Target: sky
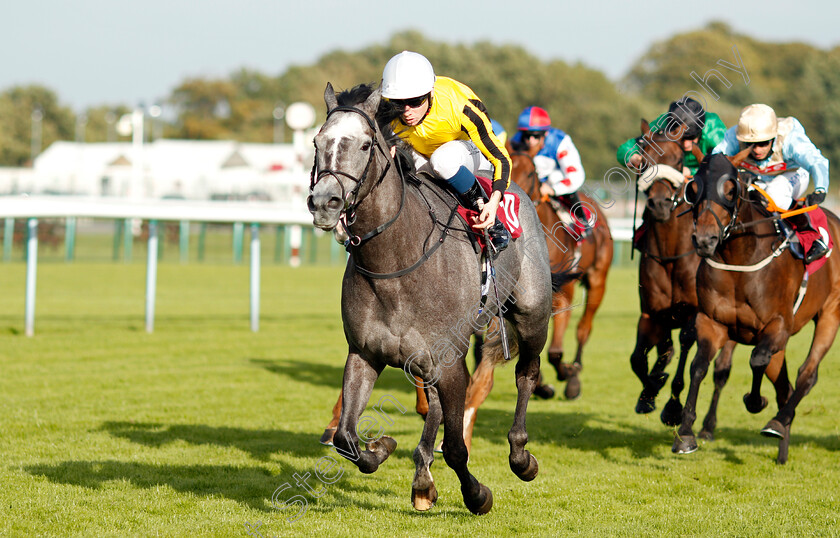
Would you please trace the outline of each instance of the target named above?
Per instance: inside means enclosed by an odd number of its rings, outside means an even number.
[[[137,0],[4,0],[0,14],[5,24],[0,36],[0,91],[15,85],[38,83],[56,91],[61,103],[79,112],[90,106],[124,104],[132,106],[163,101],[179,83],[190,77],[223,77],[245,66],[275,77],[292,65],[310,65],[325,53],[340,49],[354,51],[387,41],[394,33],[414,28],[435,41],[470,44],[479,41],[519,45],[540,58],[585,63],[617,81],[652,44],[676,33],[700,28],[712,20],[722,20],[738,31],[762,40],[781,42],[800,41],[825,49],[840,45],[840,2],[763,0],[755,3],[709,0],[700,2],[646,1],[485,0],[478,2],[466,0],[355,0]]]

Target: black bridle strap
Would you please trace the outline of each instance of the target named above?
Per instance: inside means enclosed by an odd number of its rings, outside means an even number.
[[[457,204],[451,211],[446,224],[443,228],[441,235],[438,240],[429,250],[424,252],[420,258],[411,266],[395,272],[389,273],[378,273],[363,268],[355,264],[355,261],[351,254],[351,260],[355,270],[364,276],[375,279],[387,279],[400,277],[413,271],[419,267],[429,259],[432,255],[443,243],[448,233],[449,228],[457,212]]]

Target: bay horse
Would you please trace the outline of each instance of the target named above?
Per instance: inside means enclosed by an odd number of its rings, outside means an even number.
[[[759,193],[740,177],[736,168],[748,154],[750,147],[732,158],[715,153],[704,159],[693,181],[687,185],[686,198],[691,203],[695,231],[692,237],[697,253],[704,259],[698,268],[697,283],[699,310],[696,321],[698,348],[691,365],[691,382],[682,415],[682,421],[672,448],[673,452],[682,454],[696,451],[697,444],[692,431],[697,394],[713,353],[729,339],[754,347],[749,360],[753,375],[751,390],[743,397],[748,412],[757,413],[767,405],[767,399],[760,395],[762,375],[767,375],[773,381],[779,410],[761,431],[763,435],[779,439],[778,464],[787,462],[791,426],[797,405],[816,383],[818,367],[831,345],[840,325],[840,261],[837,256],[828,256],[823,266],[811,274],[807,272],[803,261],[795,258],[776,228],[779,217],[766,211]],[[788,378],[785,355],[789,337],[798,332],[811,320],[816,324],[809,352],[797,375],[795,391]],[[840,237],[840,219],[824,209],[832,238]],[[800,292],[804,284],[804,298]]]
[[[632,370],[644,385],[635,407],[636,413],[645,414],[655,410],[655,398],[669,377],[665,370],[675,352],[671,332],[679,328],[680,352],[676,372],[671,385],[671,395],[660,416],[662,423],[671,426],[680,425],[682,410],[680,395],[685,386],[684,372],[689,352],[696,340],[695,323],[698,303],[696,285],[696,275],[700,261],[691,239],[694,224],[686,211],[688,207],[684,199],[685,178],[683,174],[684,152],[682,145],[662,132],[652,131],[647,121],[642,118],[639,145],[645,165],[638,178],[639,188],[646,196],[642,220],[643,233],[636,246],[640,252],[638,288],[641,312],[637,325],[637,339],[630,360]],[[713,439],[720,393],[730,374],[734,342],[729,341],[722,348],[716,362],[714,377],[715,390],[699,437],[709,440]],[[648,373],[648,354],[655,346],[658,357]],[[703,155],[695,143],[692,150],[699,163]]]
[[[561,221],[557,203],[540,194],[540,182],[534,166],[533,157],[538,148],[533,148],[532,153],[515,150],[509,145],[512,162],[511,181],[523,188],[534,204],[546,237],[552,271],[562,270],[577,275],[577,279],[571,280],[553,293],[553,334],[548,351],[548,360],[555,369],[559,381],[566,381],[564,396],[570,400],[577,398],[581,393],[580,373],[582,369],[582,357],[583,349],[590,336],[594,317],[603,299],[607,277],[614,253],[613,242],[606,218],[597,203],[583,193],[578,193],[586,208],[595,213],[594,222],[587,237],[578,245],[579,235],[572,225]],[[563,339],[572,315],[575,282],[580,282],[586,293],[584,310],[576,329],[577,350],[573,363],[563,363],[564,348]],[[552,394],[554,390],[541,383],[536,390]]]
[[[333,440],[335,449],[365,473],[374,473],[396,448],[396,441],[387,435],[366,442],[365,450],[359,451],[357,426],[376,380],[386,365],[403,369],[409,379],[420,378],[429,406],[421,439],[414,453],[415,471],[411,497],[416,510],[429,510],[438,497],[429,468],[433,461],[433,443],[442,419],[444,426],[443,459],[457,473],[466,507],[475,514],[485,514],[492,508],[492,492],[468,470],[468,453],[463,436],[464,406],[468,375],[465,359],[471,334],[501,310],[518,354],[515,371],[518,392],[513,424],[508,434],[510,468],[523,481],[533,480],[539,471],[536,458],[525,448],[528,438],[525,421],[527,405],[538,378],[540,354],[546,340],[551,307],[551,274],[545,242],[528,240],[541,234],[536,212],[527,204],[521,204],[519,219],[524,233],[494,260],[495,269],[512,277],[497,280],[499,302],[492,293],[480,310],[480,260],[469,239],[467,225],[453,218],[454,210],[434,187],[408,182],[394,164],[389,146],[377,117],[382,89],[362,84],[337,96],[329,83],[324,94],[328,115],[314,141],[316,153],[307,205],[316,227],[331,231],[344,216],[352,247],[342,283],[341,311],[348,353],[345,365],[340,419]],[[503,361],[499,345],[486,342],[483,361]],[[524,196],[521,190],[512,185],[510,190]]]

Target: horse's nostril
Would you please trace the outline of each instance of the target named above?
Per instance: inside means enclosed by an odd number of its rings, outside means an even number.
[[[331,210],[341,209],[342,205],[342,199],[338,197],[331,197],[329,201],[327,202],[326,207]]]
[[[311,195],[307,197],[307,206],[309,211],[312,212],[316,211],[316,209],[312,199]]]

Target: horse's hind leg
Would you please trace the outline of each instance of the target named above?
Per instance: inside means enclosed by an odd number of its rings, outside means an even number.
[[[433,447],[442,416],[441,407],[436,388],[430,386],[425,389],[425,397],[428,403],[428,411],[425,417],[425,422],[421,440],[414,452],[413,458],[415,463],[416,470],[412,485],[412,503],[415,509],[422,511],[429,510],[436,502],[438,495],[430,469],[434,460]]]
[[[528,481],[533,480],[538,472],[538,464],[536,459],[528,450],[524,448],[528,441],[528,435],[526,427],[526,412],[529,399],[536,385],[539,374],[539,349],[529,344],[527,334],[520,341],[520,354],[516,366],[517,402],[514,415],[514,421],[508,436],[510,447],[509,461],[511,469],[521,480]]]
[[[830,310],[824,309],[817,321],[813,340],[806,360],[800,368],[798,372],[795,389],[782,408],[774,418],[770,420],[761,433],[766,436],[781,438],[777,463],[782,464],[787,462],[790,430],[797,405],[810,391],[817,382],[819,365],[833,342],[840,324],[840,313],[835,309]]]
[[[356,352],[351,348],[346,361],[343,383],[343,399],[340,420],[333,440],[336,452],[342,456],[354,462],[362,473],[372,473],[376,471],[379,465],[387,459],[396,447],[396,443],[391,437],[385,436],[371,440],[365,439],[367,449],[360,452],[358,448],[358,440],[357,427],[358,421],[368,402],[375,382],[383,367],[375,368],[366,361]]]
[[[343,396],[343,390],[341,390],[332,411],[332,418],[318,442],[327,446],[333,446],[333,438],[339,422]]]
[[[437,385],[443,416],[444,426],[444,435],[443,452],[445,461],[456,473],[461,485],[461,490],[465,504],[470,511],[475,514],[486,514],[492,507],[492,494],[489,488],[482,484],[469,472],[467,464],[468,458],[468,452],[463,437],[464,406],[468,374],[465,363],[461,360],[447,368],[439,378]]]
[[[716,427],[717,413],[717,409],[721,393],[730,376],[732,361],[732,356],[736,343],[733,341],[729,341],[723,347],[715,361],[715,367],[713,375],[714,385],[714,390],[710,405],[709,410],[703,422],[703,427],[698,436],[703,439],[711,441],[714,440],[714,431]]]

